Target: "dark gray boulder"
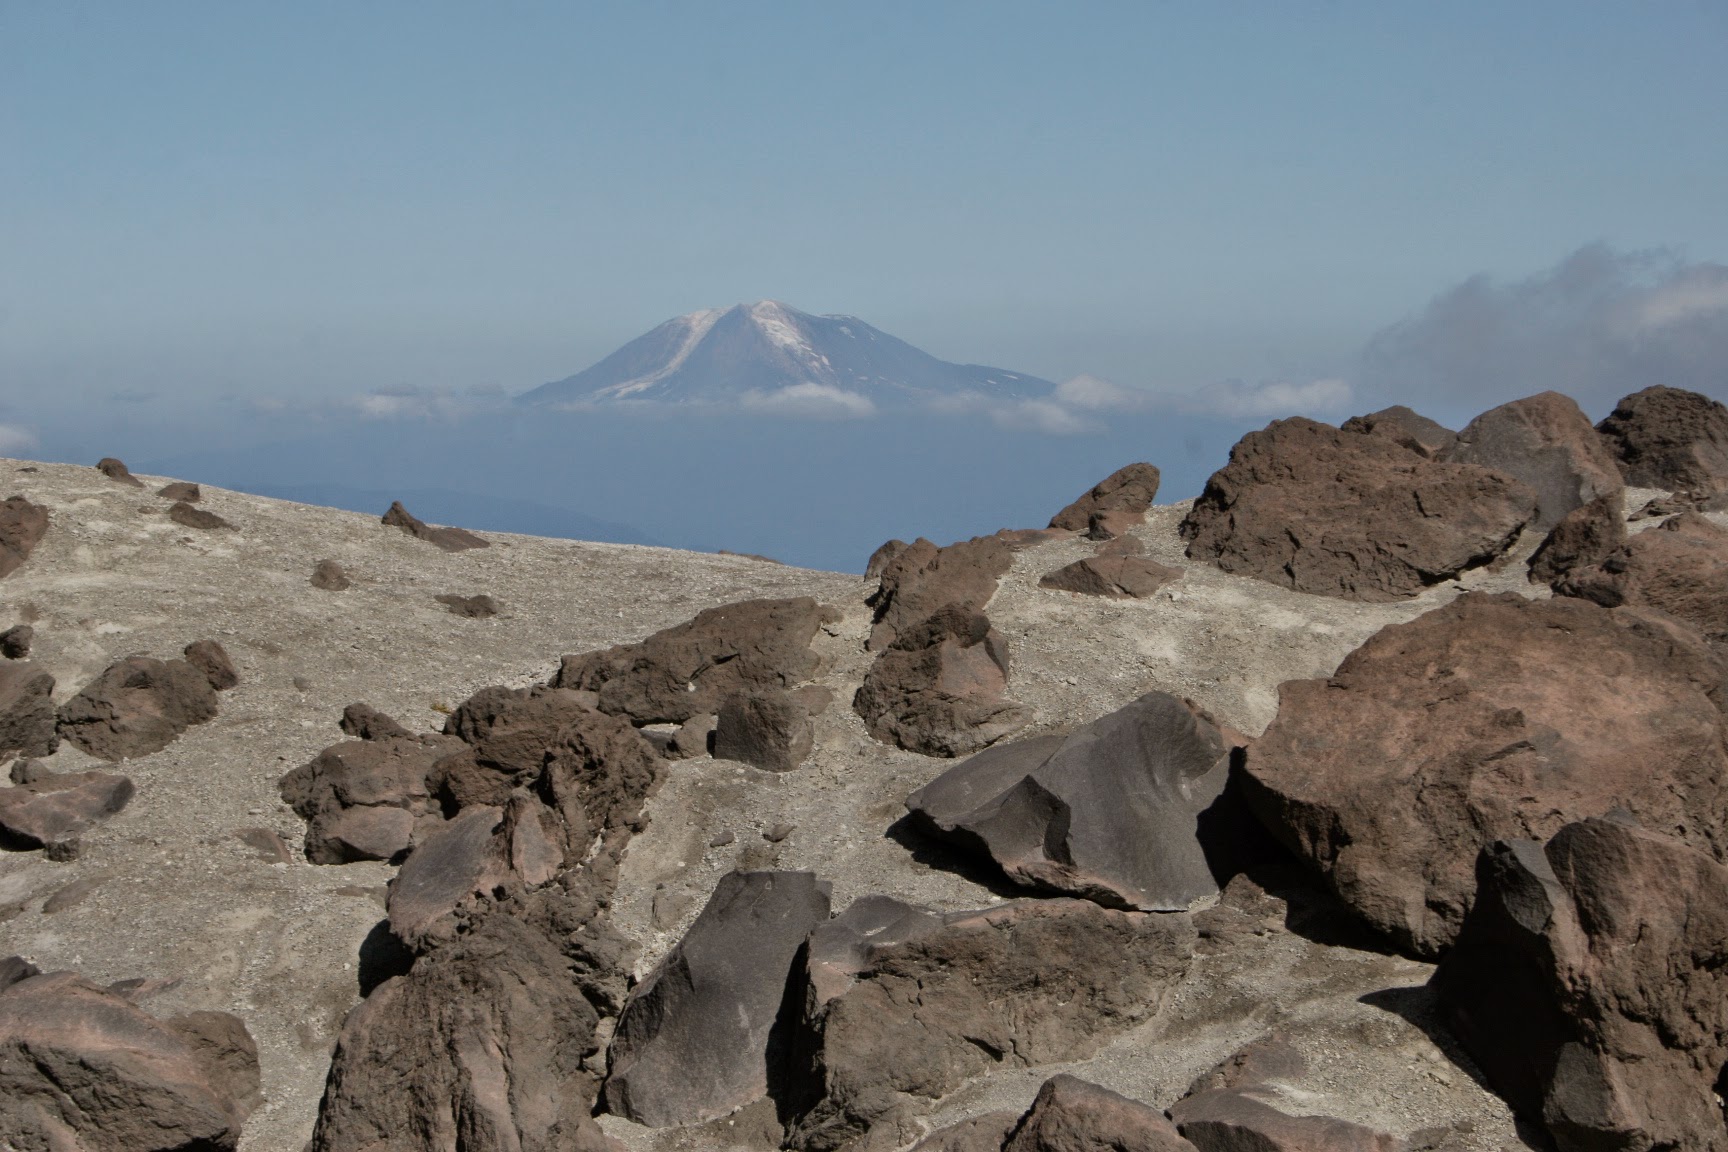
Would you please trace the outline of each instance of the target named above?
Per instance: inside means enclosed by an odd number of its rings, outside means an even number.
[[[168,515],[170,520],[185,527],[206,531],[223,530],[234,530],[234,525],[215,513],[185,501],[178,501],[169,506]]]
[[[1039,581],[1040,587],[1112,598],[1149,598],[1160,589],[1183,575],[1183,569],[1166,566],[1143,556],[1119,552],[1085,558],[1045,574]]]
[[[1566,514],[1547,535],[1529,562],[1530,580],[1553,584],[1573,570],[1597,564],[1627,542],[1627,531],[1622,511],[1623,493],[1609,493],[1598,497]]]
[[[611,1047],[604,1094],[609,1110],[653,1127],[692,1124],[718,1117],[763,1097],[769,1089],[770,1040],[785,997],[793,961],[811,930],[829,918],[829,887],[807,872],[733,872],[722,878],[710,900],[681,942],[633,993],[618,1023]]]
[[[795,769],[807,758],[813,747],[814,733],[809,713],[799,700],[784,691],[769,689],[749,694],[735,693],[722,700],[713,732],[713,754],[715,758],[739,761],[764,770],[782,772]]]
[[[51,697],[56,680],[45,670],[34,662],[0,663],[0,758],[16,755],[26,757],[51,755],[58,746],[57,713]]]
[[[94,468],[111,479],[129,486],[139,488],[143,487],[142,482],[132,475],[126,465],[119,458],[105,457],[98,461]]]
[[[876,652],[893,646],[901,636],[944,607],[955,605],[982,612],[996,591],[1000,578],[1012,565],[1015,546],[1002,536],[983,536],[941,547],[921,537],[893,554],[882,566],[879,586],[866,602],[873,608],[873,628],[866,647]]]
[[[1453,446],[1459,437],[1457,433],[1403,405],[1396,405],[1362,416],[1353,417],[1341,424],[1341,430],[1358,432],[1386,438],[1427,458],[1438,457]]]
[[[24,659],[28,657],[34,638],[34,630],[29,624],[19,624],[0,632],[0,657],[11,660]]]

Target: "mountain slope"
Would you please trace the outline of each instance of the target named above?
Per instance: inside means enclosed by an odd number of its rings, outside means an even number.
[[[829,404],[856,412],[953,397],[1033,398],[1051,393],[1051,382],[995,368],[945,362],[851,316],[814,316],[772,300],[691,313],[664,323],[576,375],[541,386],[517,398],[526,405],[589,404]]]

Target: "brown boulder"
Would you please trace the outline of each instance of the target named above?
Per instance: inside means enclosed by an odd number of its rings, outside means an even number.
[[[201,501],[201,489],[196,483],[184,482],[171,482],[158,490],[156,496],[176,502],[183,502],[196,504]]]
[[[896,930],[881,931],[882,908],[872,908],[852,926],[852,909],[833,922],[820,945],[812,938],[809,963],[850,971],[853,982],[809,980],[803,1023],[809,1055],[798,1084],[811,1104],[789,1129],[788,1146],[808,1150],[843,1148],[873,1129],[886,1129],[894,1147],[912,1139],[906,1099],[942,1097],[980,1073],[1002,1065],[1024,1067],[1083,1058],[1101,1048],[1111,1037],[1151,1017],[1187,971],[1195,935],[1188,915],[1110,911],[1088,901],[1057,899],[1013,902],[977,912],[909,917]]]
[[[0,758],[11,756],[33,757],[51,755],[59,745],[60,737],[57,727],[57,714],[52,699],[55,680],[46,670],[31,662],[0,664]]]
[[[1537,511],[1532,527],[1546,533],[1571,511],[1601,496],[1620,497],[1624,484],[1614,457],[1576,403],[1560,393],[1549,391],[1499,406],[1477,417],[1458,434],[1457,442],[1440,457],[1449,461],[1481,465],[1516,479],[1537,493]]]
[[[19,624],[0,632],[0,657],[10,660],[20,660],[28,657],[34,638],[34,629],[28,624]]]
[[[182,654],[184,659],[204,674],[214,690],[225,691],[239,685],[239,675],[228,653],[217,641],[207,639],[193,642],[185,647]]]
[[[362,740],[377,740],[410,736],[410,732],[392,717],[361,702],[355,702],[346,706],[339,722],[339,728],[351,737]]]
[[[132,475],[126,465],[117,458],[108,457],[100,459],[96,465],[96,469],[111,479],[133,487],[143,488],[142,482]]]
[[[129,777],[98,772],[59,773],[35,772],[29,781],[0,790],[0,843],[10,839],[16,846],[28,848],[45,847],[73,839],[125,807],[136,791]]]
[[[183,526],[200,530],[231,530],[235,527],[219,515],[184,501],[177,501],[169,507],[168,516],[174,522]]]
[[[31,502],[22,496],[14,496],[0,502],[0,578],[8,575],[22,565],[45,535],[49,525],[49,513],[45,507]]]
[[[721,699],[736,691],[792,687],[810,679],[818,671],[818,658],[809,646],[821,624],[839,619],[835,611],[807,598],[749,600],[704,610],[687,622],[658,632],[639,642],[565,658],[553,683],[556,687],[597,692],[600,711],[629,717],[635,724],[680,723],[694,715],[717,713]]]
[[[1386,438],[1427,458],[1440,457],[1457,442],[1458,434],[1429,418],[1422,416],[1406,406],[1396,405],[1366,415],[1353,417],[1343,423],[1342,429]]]
[[[735,693],[722,700],[714,729],[712,754],[715,758],[739,761],[767,771],[784,772],[797,768],[809,755],[813,747],[814,733],[809,713],[801,702],[788,693],[771,689],[753,694]]]
[[[904,541],[896,538],[885,542],[876,549],[868,559],[864,574],[866,580],[879,579],[888,564],[911,546]]]
[[[956,756],[976,751],[1022,727],[1028,711],[1005,696],[1010,661],[1007,643],[981,612],[950,605],[901,635],[875,660],[854,697],[853,706],[874,738],[925,755]]]
[[[390,886],[387,910],[391,934],[418,953],[452,937],[462,916],[499,891],[521,886],[512,875],[509,840],[504,834],[504,810],[497,807],[476,804],[436,827],[411,851]]]
[[[874,609],[874,625],[866,647],[875,652],[890,647],[903,632],[914,627],[940,609],[951,604],[982,611],[994,595],[1000,578],[1011,566],[1015,547],[999,536],[985,536],[939,548],[922,537],[894,556],[883,568],[879,587],[866,602]]]
[[[1690,1149],[1719,1152],[1728,1146],[1721,1101],[1722,1071],[1728,1063],[1728,989],[1721,958],[1728,953],[1728,868],[1675,840],[1613,818],[1587,820],[1562,828],[1545,846],[1520,839],[1487,846],[1478,865],[1478,899],[1454,946],[1431,979],[1447,1021],[1490,1083],[1525,1118],[1545,1125],[1561,1152],[1601,1149]]]
[[[1085,558],[1048,573],[1040,579],[1039,585],[1045,588],[1113,598],[1149,598],[1165,585],[1181,577],[1184,570],[1163,565],[1142,556],[1118,553]]]
[[[1697,512],[1685,512],[1652,529],[1635,534],[1592,566],[1574,568],[1555,581],[1554,589],[1558,594],[1586,599],[1608,608],[1624,605],[1654,609],[1674,617],[1699,631],[1706,639],[1717,645],[1728,644],[1728,531]]]
[[[1366,601],[1390,601],[1414,596],[1425,588],[1492,561],[1508,549],[1535,514],[1535,494],[1512,478],[1476,465],[1431,461],[1387,438],[1343,430],[1302,418],[1291,418],[1246,435],[1232,449],[1229,465],[1214,474],[1180,527],[1190,558],[1213,560],[1220,568],[1305,592]]]
[[[1297,855],[1313,863],[1347,904],[1406,949],[1431,957],[1450,945],[1472,901],[1476,852],[1495,838],[1549,836],[1567,822],[1621,807],[1709,852],[1728,844],[1728,731],[1716,702],[1728,671],[1694,634],[1652,615],[1562,598],[1534,602],[1509,594],[1467,594],[1408,623],[1387,626],[1346,658],[1331,679],[1286,682],[1281,688],[1278,716],[1248,751],[1241,792],[1265,825]]]
[[[455,527],[431,527],[408,513],[398,500],[393,503],[381,519],[383,525],[395,527],[414,538],[431,543],[444,551],[453,552],[490,546],[490,542],[477,534]]]
[[[279,794],[308,824],[304,847],[307,860],[315,864],[339,864],[368,859],[392,859],[407,851],[420,818],[437,816],[428,778],[433,768],[458,742],[442,736],[400,736],[341,742],[324,749],[314,760],[284,775],[278,783]]]
[[[147,755],[165,748],[187,728],[213,719],[217,713],[217,696],[204,672],[184,660],[163,661],[135,655],[114,663],[59,710],[59,733],[64,739],[96,758],[115,761]]]
[[[1698,393],[1656,385],[1625,397],[1597,427],[1615,457],[1627,484],[1669,490],[1719,491],[1728,488],[1728,406]]]
[[[1161,479],[1159,469],[1148,463],[1134,463],[1117,470],[1054,516],[1048,524],[1051,528],[1069,531],[1087,531],[1094,514],[1105,512],[1124,514],[1127,518],[1123,523],[1142,521],[1156,496]]]
[[[1597,564],[1627,541],[1626,524],[1621,514],[1622,496],[1607,493],[1571,511],[1556,524],[1529,561],[1530,580],[1550,584],[1574,569]]]
[[[312,587],[325,591],[340,591],[348,589],[351,585],[351,580],[343,566],[333,560],[325,559],[316,562],[309,581]]]
[[[239,1021],[220,1013],[197,1013],[168,1022],[153,1018],[122,997],[69,972],[54,972],[21,980],[0,991],[0,1133],[19,1149],[101,1149],[119,1152],[217,1152],[234,1149],[256,1093],[258,1071],[256,1052]]]
[[[1370,1128],[1328,1116],[1288,1113],[1278,1106],[1291,1104],[1290,1082],[1300,1079],[1307,1071],[1307,1061],[1285,1037],[1275,1033],[1240,1050],[1194,1083],[1168,1113],[1184,1136],[1203,1152],[1239,1152],[1242,1148],[1264,1152],[1403,1152],[1405,1142]]]
[[[1010,1139],[1001,1146],[1001,1152],[1181,1152],[1194,1152],[1194,1145],[1181,1136],[1162,1111],[1073,1076],[1062,1073],[1046,1081]]]
[[[1021,1115],[1011,1110],[996,1110],[978,1115],[948,1126],[930,1134],[913,1147],[912,1152],[1001,1152],[1002,1146],[1018,1125]]]

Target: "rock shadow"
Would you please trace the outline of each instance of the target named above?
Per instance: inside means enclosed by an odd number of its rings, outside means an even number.
[[[1036,889],[1013,882],[987,853],[975,850],[932,831],[927,824],[912,813],[907,813],[889,826],[884,835],[907,850],[914,862],[932,869],[951,873],[987,889],[995,895],[1005,899],[1042,895],[1066,895],[1057,891]]]
[[[415,958],[415,954],[390,931],[388,918],[376,923],[359,946],[357,972],[360,993],[363,998],[369,996],[375,988],[392,977],[407,974],[412,968]]]

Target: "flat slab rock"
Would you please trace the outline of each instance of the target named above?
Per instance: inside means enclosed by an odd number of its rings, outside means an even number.
[[[1018,884],[1091,898],[1107,905],[1149,911],[1181,910],[1220,891],[1202,843],[1201,820],[1223,791],[1228,778],[1233,740],[1182,700],[1164,693],[1152,693],[1069,734],[1044,736],[994,746],[957,765],[908,797],[907,808],[926,828],[984,853]]]
[[[1045,588],[1113,598],[1147,598],[1183,575],[1183,569],[1164,565],[1143,556],[1128,554],[1102,554],[1079,560],[1043,575],[1038,584]]]
[[[0,789],[0,844],[9,839],[20,847],[35,848],[73,839],[124,808],[135,792],[132,781],[125,776],[99,772],[72,773],[44,773],[14,787]]]
[[[456,552],[473,549],[490,547],[490,542],[477,534],[457,527],[434,527],[428,525],[408,512],[400,501],[395,501],[380,520],[382,524],[400,529],[403,533],[432,544],[445,552]]]

